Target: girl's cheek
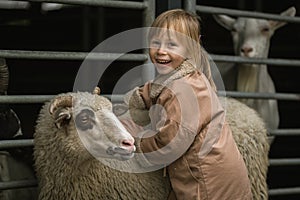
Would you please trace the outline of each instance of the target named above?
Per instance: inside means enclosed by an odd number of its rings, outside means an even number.
[[[152,62],[155,57],[157,49],[153,48],[150,48],[149,53],[149,55]]]

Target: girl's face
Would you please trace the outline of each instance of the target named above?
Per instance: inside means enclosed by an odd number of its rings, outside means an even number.
[[[161,74],[167,74],[172,71],[176,68],[180,66],[185,59],[186,55],[186,49],[184,45],[174,36],[175,37],[170,37],[170,35],[166,33],[164,34],[155,35],[155,36],[151,38],[150,43],[150,50],[149,54],[152,62],[155,66],[158,73]]]

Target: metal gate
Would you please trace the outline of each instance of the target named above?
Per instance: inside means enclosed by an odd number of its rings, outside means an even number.
[[[143,10],[143,26],[149,26],[155,17],[155,0],[144,0],[140,2],[132,1],[118,1],[96,0],[49,0],[45,1],[37,0],[32,0],[29,2],[46,2],[59,3],[71,5],[84,5],[104,7],[109,7],[129,9],[136,9]],[[195,0],[184,0],[183,5],[184,9],[194,12],[198,12],[212,14],[225,14],[229,15],[279,20],[283,20],[290,23],[300,23],[300,17],[282,17],[278,15],[237,10],[212,7],[197,5]],[[0,50],[0,58],[21,59],[30,59],[71,60],[82,60],[87,56],[88,52],[67,52],[45,51],[17,50]],[[232,62],[237,63],[256,63],[300,67],[300,60],[276,59],[248,59],[234,56],[216,55],[211,55],[212,59],[216,61]],[[245,93],[229,91],[225,95],[237,98],[248,98],[271,99],[294,101],[300,101],[300,94],[294,94],[278,93],[274,94],[258,93]],[[10,95],[6,96],[0,96],[0,103],[19,104],[23,104],[27,103],[32,104],[44,102],[54,97],[51,95]],[[31,187],[37,186],[36,180],[18,180],[20,181],[0,182],[0,190],[4,190],[16,188]],[[28,139],[24,140],[6,140],[0,141],[0,149],[13,148],[31,146],[33,145],[33,139]],[[280,159],[270,159],[270,166],[285,166],[300,165],[300,158],[284,158]],[[290,194],[300,194],[300,181],[299,183],[299,187],[289,188],[278,188],[269,190],[269,195],[272,196]],[[298,129],[284,129],[272,130],[271,134],[275,136],[300,136],[300,128]],[[135,61],[144,61],[147,59],[147,55],[143,54],[128,54],[118,59],[121,61],[126,61],[130,60]],[[101,59],[107,59],[114,56],[112,53],[101,53],[101,54],[94,55]],[[151,76],[153,75],[146,72],[146,76]]]

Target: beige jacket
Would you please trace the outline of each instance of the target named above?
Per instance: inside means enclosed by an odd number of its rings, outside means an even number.
[[[205,76],[195,69],[191,64],[186,61],[177,69],[167,75],[160,75],[153,82],[149,82],[139,89],[135,90],[128,101],[133,120],[144,126],[146,121],[141,117],[140,113],[145,114],[145,110],[149,110],[149,116],[151,120],[150,128],[141,133],[140,139],[137,139],[137,149],[143,156],[143,164],[148,165],[166,166],[173,190],[168,199],[189,200],[195,199],[200,200],[247,200],[252,198],[247,172],[243,159],[236,146],[230,128],[225,119],[225,112],[215,92],[211,90],[208,81]]]

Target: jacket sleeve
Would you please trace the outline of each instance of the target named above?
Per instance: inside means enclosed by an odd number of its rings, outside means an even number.
[[[177,83],[175,87],[164,89],[156,101],[156,104],[151,106],[149,111],[149,115],[151,119],[151,129],[146,130],[139,135],[140,139],[136,139],[137,153],[143,154],[144,161],[153,164],[159,164],[168,165],[184,154],[194,141],[195,136],[199,133],[201,129],[209,120],[210,116],[209,112],[204,113],[200,111],[200,103],[205,109],[209,109],[210,105],[210,101],[208,97],[208,92],[203,88],[195,92],[194,88],[187,84],[181,84]]]

